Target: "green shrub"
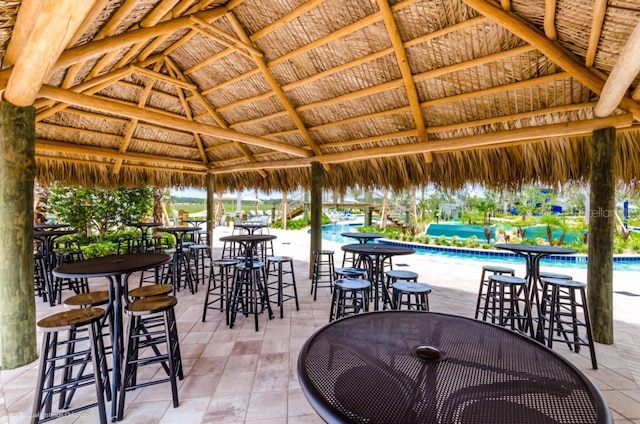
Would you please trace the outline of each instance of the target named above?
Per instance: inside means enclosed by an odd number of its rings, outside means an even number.
[[[112,242],[106,241],[94,243],[81,247],[82,252],[85,259],[100,257],[116,254],[117,250],[117,244]]]
[[[480,245],[477,236],[473,235],[466,239],[465,246],[471,248],[478,248]]]

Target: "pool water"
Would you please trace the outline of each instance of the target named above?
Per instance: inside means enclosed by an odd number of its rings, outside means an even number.
[[[486,263],[487,260],[497,260],[517,264],[522,264],[522,257],[514,253],[506,251],[480,250],[470,253],[465,249],[459,249],[452,247],[446,247],[429,245],[429,247],[406,243],[399,241],[393,241],[393,244],[399,244],[416,248],[416,254],[421,255],[428,255],[434,257],[456,258],[468,260],[473,260]],[[354,229],[363,225],[354,223],[350,224],[331,224],[323,226],[322,231],[322,239],[342,244],[348,244],[357,242],[354,239],[341,236],[341,233],[346,232],[357,231]],[[546,258],[542,259],[541,265],[556,266],[560,266],[570,268],[587,269],[587,262],[583,255],[571,256],[567,257],[568,260],[561,260]],[[620,257],[614,259],[613,269],[623,271],[640,271],[640,256],[626,256],[623,261]],[[374,242],[381,242],[377,240]]]

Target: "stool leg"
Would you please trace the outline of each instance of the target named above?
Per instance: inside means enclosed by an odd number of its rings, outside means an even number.
[[[588,346],[590,351],[590,355],[593,369],[598,369],[595,349],[589,315],[586,294],[584,288],[580,288],[580,293],[582,300],[582,304],[585,323],[587,336]]]
[[[478,316],[480,311],[481,301],[483,293],[483,289],[485,288],[485,270],[483,269],[481,276],[479,292],[478,293],[477,302],[475,312],[475,319],[478,319]],[[486,306],[486,301],[485,304]]]

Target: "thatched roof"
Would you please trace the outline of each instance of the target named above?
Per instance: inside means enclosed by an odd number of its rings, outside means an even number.
[[[9,102],[35,105],[37,180],[106,185],[204,186],[206,172],[214,173],[217,190],[241,187],[288,190],[310,185],[310,165],[314,160],[325,165],[325,186],[343,189],[352,185],[399,187],[432,183],[451,188],[473,181],[492,186],[511,186],[534,181],[549,183],[580,181],[588,179],[591,131],[613,125],[619,129],[616,171],[621,180],[634,184],[640,175],[640,126],[640,93],[637,67],[613,83],[625,94],[604,117],[594,111],[622,52],[640,21],[640,0],[502,0],[501,4],[480,0],[168,0],[0,0],[0,88]],[[30,99],[28,85],[37,84]]]

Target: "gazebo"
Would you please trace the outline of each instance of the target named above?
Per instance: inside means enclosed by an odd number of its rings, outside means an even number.
[[[591,210],[613,210],[615,182],[637,185],[640,174],[640,93],[638,74],[640,67],[640,1],[566,0],[525,1],[449,0],[273,0],[0,0],[0,94],[0,122],[2,195],[0,277],[0,367],[8,369],[33,361],[36,356],[33,295],[32,212],[34,179],[44,184],[57,181],[78,185],[207,187],[211,206],[214,193],[245,188],[290,191],[301,186],[312,190],[312,250],[320,244],[321,193],[324,186],[342,191],[351,186],[399,188],[428,183],[454,189],[469,181],[495,187],[517,187],[524,183],[591,182]],[[611,294],[613,214],[601,214],[590,219],[589,294],[596,341],[613,343]]]

